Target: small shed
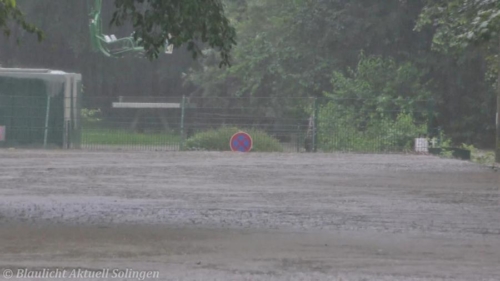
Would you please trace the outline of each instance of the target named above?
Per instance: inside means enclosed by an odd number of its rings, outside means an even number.
[[[78,148],[80,143],[81,127],[80,121],[82,86],[82,78],[80,74],[63,72],[55,70],[39,69],[0,68],[0,130],[2,134],[0,138],[0,147],[24,147],[37,148],[41,147]]]

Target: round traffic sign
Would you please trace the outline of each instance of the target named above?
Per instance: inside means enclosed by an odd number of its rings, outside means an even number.
[[[233,152],[250,152],[253,146],[253,141],[250,135],[244,132],[238,132],[231,137],[230,142],[230,147]]]

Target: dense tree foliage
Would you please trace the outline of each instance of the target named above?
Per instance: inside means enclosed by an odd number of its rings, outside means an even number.
[[[44,37],[40,29],[33,25],[29,23],[24,19],[24,15],[21,11],[17,6],[16,0],[0,0],[0,27],[3,31],[4,35],[9,36],[11,32],[11,29],[8,23],[13,22],[20,26],[26,31],[30,33],[35,33],[40,41]]]
[[[374,57],[368,58],[361,54],[360,60],[355,69],[349,68],[345,74],[339,71],[335,71],[332,75],[331,83],[332,87],[331,91],[325,93],[326,96],[335,101],[337,105],[347,108],[348,107],[361,116],[397,117],[402,112],[419,114],[421,116],[420,121],[426,120],[431,109],[428,107],[430,102],[431,94],[422,81],[424,74],[410,62],[398,64],[392,59],[384,59],[380,57]]]
[[[420,0],[223,0],[221,5],[219,1],[184,0],[154,1],[104,1],[104,21],[115,23],[104,27],[109,33],[128,34],[135,30],[137,36],[146,38],[144,45],[151,56],[155,55],[164,38],[170,35],[177,48],[173,56],[161,56],[153,62],[139,58],[110,59],[91,52],[88,36],[88,0],[65,1],[53,0],[17,0],[16,8],[24,12],[28,20],[45,32],[47,39],[39,44],[19,26],[12,26],[12,39],[0,38],[0,63],[4,66],[17,66],[53,68],[84,73],[86,95],[112,99],[120,95],[238,97],[267,97],[272,107],[279,111],[284,99],[289,97],[360,98],[372,100],[365,107],[380,111],[399,105],[401,100],[414,101],[432,99],[435,118],[432,127],[440,127],[458,144],[465,142],[492,148],[494,143],[495,89],[497,67],[499,14],[497,1],[447,0],[432,1]],[[231,67],[220,67],[221,53],[223,62],[231,61]],[[155,9],[142,9],[139,2],[145,2]],[[193,51],[199,55],[197,62],[192,60]],[[22,39],[18,46],[14,38]],[[239,45],[233,45],[236,37]]]
[[[336,94],[336,86],[331,84],[332,79],[358,66],[361,52],[367,57],[381,57],[392,60],[403,67],[409,64],[418,70],[423,91],[432,92],[431,98],[435,101],[436,116],[435,127],[440,126],[457,142],[473,142],[483,145],[492,145],[494,135],[494,89],[488,66],[487,55],[480,47],[471,46],[462,52],[453,54],[434,51],[432,46],[439,31],[432,26],[420,25],[419,31],[415,31],[419,18],[424,19],[423,13],[426,2],[421,0],[409,1],[389,0],[385,1],[341,0],[296,1],[292,0],[243,1],[227,0],[229,13],[237,27],[239,44],[233,51],[233,68],[220,70],[209,52],[199,67],[193,69],[187,80],[198,89],[197,94],[222,96],[323,96],[324,91]],[[388,79],[384,72],[375,72],[372,79]],[[372,91],[373,98],[382,97],[383,93]],[[416,99],[418,93],[400,93]]]
[[[457,49],[462,50],[467,47],[472,43],[486,43],[498,40],[500,28],[500,4],[498,1],[486,0],[437,0],[432,1],[428,1],[421,14],[417,23],[417,30],[421,30],[424,25],[433,25],[436,29],[433,40],[435,48],[442,50]]]
[[[436,29],[433,39],[433,47],[440,52],[450,55],[462,55],[472,47],[480,47],[483,54],[490,63],[490,73],[496,73],[500,76],[500,51],[499,47],[500,43],[500,2],[489,0],[442,0],[438,1],[428,1],[421,14],[417,26],[417,30],[421,30],[423,26],[431,25]],[[500,117],[497,116],[496,156],[496,161],[500,163]],[[500,111],[500,84],[497,84],[497,112]],[[500,77],[496,82],[500,83]]]
[[[131,21],[135,31],[134,36],[145,49],[147,56],[156,58],[167,39],[176,47],[187,44],[187,49],[196,57],[201,51],[197,42],[206,43],[207,47],[219,49],[222,61],[221,65],[229,64],[229,54],[235,42],[235,31],[224,14],[224,8],[220,0],[137,0],[133,1],[121,0],[115,0],[117,10],[114,14],[111,23],[119,26],[126,22]]]

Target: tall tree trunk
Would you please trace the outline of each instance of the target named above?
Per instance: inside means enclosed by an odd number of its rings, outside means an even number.
[[[497,104],[496,123],[496,162],[499,163],[500,163],[500,74],[499,72],[497,91]]]
[[[495,143],[496,151],[495,149],[496,157],[496,162],[500,164],[500,66],[499,69],[497,85],[497,101],[496,120],[496,145]],[[500,58],[499,60],[499,67],[500,65]]]

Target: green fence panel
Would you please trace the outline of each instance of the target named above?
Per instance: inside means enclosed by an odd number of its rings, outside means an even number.
[[[45,82],[34,79],[26,79],[8,78],[2,77],[0,80],[0,125],[6,127],[6,141],[0,144],[1,145],[11,147],[42,147],[44,143],[46,114],[47,108],[47,96]],[[60,94],[50,100],[50,110],[47,135],[47,143],[51,146],[61,147],[63,143],[63,139],[64,107],[63,103],[64,97]]]
[[[250,132],[255,142],[254,151],[300,152],[360,152],[364,153],[407,152],[413,151],[415,138],[426,137],[435,130],[428,128],[433,114],[430,110],[428,101],[412,101],[413,107],[412,111],[395,106],[384,111],[366,106],[369,102],[362,100],[336,100],[324,98],[253,98],[191,97],[182,98],[148,97],[87,97],[83,99],[83,111],[81,147],[87,149],[175,150],[230,151],[229,140],[231,135],[240,130]]]

